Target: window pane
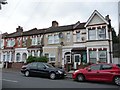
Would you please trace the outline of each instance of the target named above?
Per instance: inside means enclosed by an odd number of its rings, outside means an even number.
[[[70,33],[67,33],[67,42],[71,41],[70,40]]]
[[[105,28],[101,28],[103,29],[98,29],[98,39],[105,39],[106,37],[106,33],[104,32],[106,32]]]
[[[102,68],[102,70],[112,69],[112,66],[110,65],[103,65]]]
[[[45,65],[41,63],[38,63],[38,68],[41,69],[45,67]]]
[[[89,34],[88,38],[89,36],[89,40],[95,40],[96,38],[96,30],[90,30],[89,31],[88,30]]]
[[[80,32],[77,32],[76,35],[76,41],[80,41]]]
[[[102,65],[95,65],[90,67],[92,71],[93,70],[100,70],[100,66]]]
[[[57,34],[55,35],[54,36],[54,43],[59,43],[59,35]]]
[[[90,62],[92,63],[96,63],[97,59],[95,58],[97,58],[97,54],[96,51],[89,51]]]
[[[53,43],[53,39],[52,35],[49,35],[48,38],[48,44],[52,44]]]
[[[107,51],[99,51],[99,61],[102,62],[106,62],[107,60]]]

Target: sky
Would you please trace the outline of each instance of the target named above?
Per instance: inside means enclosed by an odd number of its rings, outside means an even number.
[[[52,21],[56,20],[59,24],[59,26],[66,25],[74,24],[78,21],[83,22],[87,22],[88,19],[93,12],[95,10],[96,10],[104,17],[107,15],[109,15],[111,20],[111,23],[117,34],[118,34],[118,1],[120,0],[97,0],[97,3],[96,0],[7,0],[8,4],[4,5],[2,5],[2,10],[0,10],[0,32],[4,33],[6,32],[10,33],[15,32],[17,27],[19,26],[23,27],[24,31],[30,30],[34,28],[42,29],[43,28],[47,28],[51,26],[52,22]]]

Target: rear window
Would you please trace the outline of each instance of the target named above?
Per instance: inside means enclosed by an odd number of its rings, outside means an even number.
[[[117,65],[120,69],[120,64],[118,64]]]

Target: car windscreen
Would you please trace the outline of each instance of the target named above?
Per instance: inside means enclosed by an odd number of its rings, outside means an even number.
[[[118,64],[117,65],[120,69],[120,64]]]

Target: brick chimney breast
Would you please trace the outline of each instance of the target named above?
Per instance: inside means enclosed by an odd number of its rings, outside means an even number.
[[[56,21],[52,21],[52,27],[58,27],[59,25],[60,24]]]
[[[17,29],[16,27],[16,32],[23,32],[23,27],[19,26],[18,27]]]

